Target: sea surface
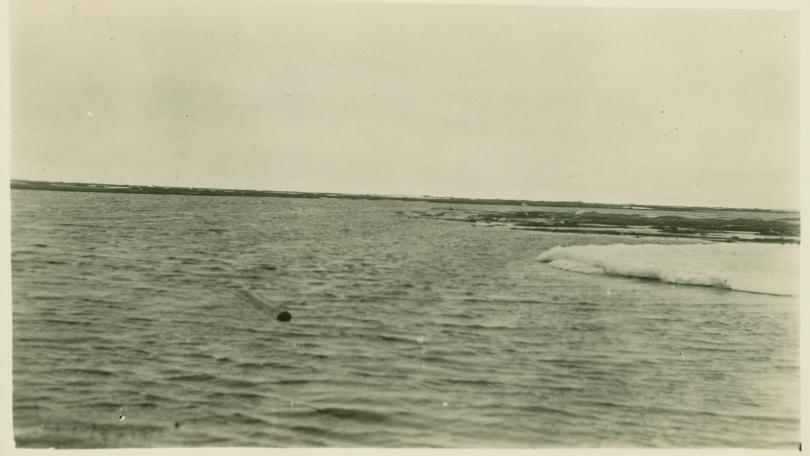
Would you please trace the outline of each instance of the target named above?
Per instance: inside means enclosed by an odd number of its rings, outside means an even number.
[[[17,446],[66,448],[212,446],[291,447],[729,447],[797,449],[799,438],[799,309],[797,296],[739,291],[723,287],[723,261],[709,273],[722,279],[699,286],[667,280],[718,244],[605,235],[533,232],[406,216],[410,212],[448,207],[427,202],[88,193],[12,190],[13,382],[14,433]],[[753,265],[745,272],[790,275],[798,254],[751,256],[749,244],[722,244]],[[642,265],[655,256],[657,269],[634,276],[629,264]],[[288,323],[275,319],[283,309],[293,316]]]

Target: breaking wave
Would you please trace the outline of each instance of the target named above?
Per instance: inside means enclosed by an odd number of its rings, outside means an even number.
[[[678,284],[700,285],[742,291],[783,295],[797,295],[799,290],[799,245],[724,243],[720,244],[644,244],[634,245],[622,244],[555,247],[540,255],[539,260],[548,263],[553,267],[573,272],[643,278]]]

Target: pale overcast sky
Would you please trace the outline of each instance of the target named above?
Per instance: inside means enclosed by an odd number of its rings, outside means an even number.
[[[795,12],[355,3],[284,3],[260,1],[90,0],[30,2],[12,1],[11,71],[12,75],[12,177],[26,179],[282,190],[732,206],[799,209],[798,16]]]

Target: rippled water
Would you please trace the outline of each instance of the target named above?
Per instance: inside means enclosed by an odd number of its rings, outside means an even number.
[[[564,271],[537,260],[540,253],[559,245],[655,242],[600,235],[540,233],[406,217],[398,212],[435,208],[435,203],[348,200],[101,194],[13,190],[12,195],[13,341],[14,430],[17,446],[94,447],[145,446],[587,447],[600,446],[686,447],[796,447],[798,443],[798,299]],[[274,319],[282,308],[294,316],[287,324]]]

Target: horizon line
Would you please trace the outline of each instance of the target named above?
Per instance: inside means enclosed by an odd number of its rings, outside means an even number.
[[[261,195],[261,193],[272,194],[282,197],[286,194],[303,195],[317,195],[323,197],[346,198],[368,198],[443,202],[453,202],[471,204],[488,204],[513,205],[528,204],[539,206],[552,204],[565,207],[586,206],[598,207],[598,206],[618,208],[622,207],[651,208],[675,210],[680,209],[689,209],[735,211],[780,212],[800,213],[800,209],[712,206],[704,206],[677,204],[643,203],[612,203],[575,200],[537,200],[521,198],[475,197],[398,194],[366,193],[357,193],[314,191],[257,189],[239,188],[207,187],[173,186],[150,184],[111,183],[93,182],[58,181],[10,178],[11,188],[38,190],[71,191],[67,189],[29,188],[14,187],[15,182],[21,183],[57,185],[96,186],[107,189],[96,192],[119,193],[130,193],[115,190],[125,188],[134,189],[138,187],[184,191],[243,192],[258,193],[254,195],[233,195],[242,196],[270,197],[275,195]],[[229,196],[212,194],[207,196]],[[72,191],[81,191],[76,188]]]

